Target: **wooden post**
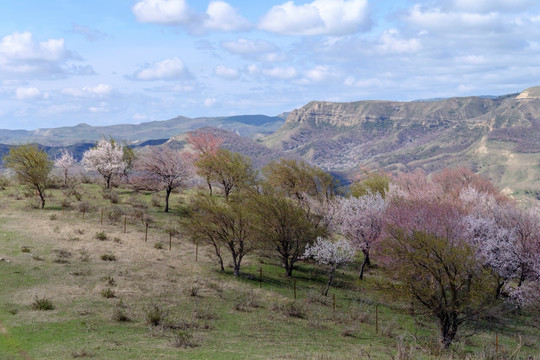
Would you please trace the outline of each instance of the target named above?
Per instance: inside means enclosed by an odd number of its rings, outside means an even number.
[[[169,249],[171,252],[172,246],[172,232],[169,232]]]
[[[85,215],[85,211],[83,208],[82,214],[82,218],[84,221]]]
[[[124,233],[128,232],[127,231],[127,216],[125,216],[124,219]]]
[[[376,320],[375,318],[376,326],[376,334],[380,333],[379,332],[379,318],[378,305],[376,305]]]
[[[195,260],[197,263],[198,261],[198,239],[196,242]]]
[[[262,267],[260,267],[259,272],[259,288],[262,288]]]
[[[499,352],[499,342],[498,333],[496,333],[495,342],[496,354],[500,353]]]
[[[101,209],[100,218],[100,225],[103,225],[103,213],[104,213],[103,209]]]
[[[335,294],[334,292],[332,296],[333,300],[333,312],[335,312],[336,308],[336,299]]]
[[[293,279],[294,294],[294,298],[296,301],[297,295],[297,284],[296,279],[297,278]]]
[[[145,242],[147,242],[148,236],[148,223],[146,223],[145,226]]]

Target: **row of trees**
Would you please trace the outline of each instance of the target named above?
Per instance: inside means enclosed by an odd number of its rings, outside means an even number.
[[[421,171],[392,175],[374,173],[351,185],[350,196],[335,196],[335,180],[327,173],[302,161],[281,159],[270,163],[262,169],[262,177],[253,167],[248,158],[222,148],[222,139],[204,133],[189,135],[189,151],[180,153],[167,147],[155,147],[137,157],[113,141],[102,140],[84,154],[82,162],[87,169],[99,173],[110,188],[112,178],[126,175],[126,170],[133,170],[130,182],[138,187],[165,191],[165,211],[169,211],[169,196],[174,189],[195,183],[196,174],[207,189],[196,192],[191,196],[187,214],[179,219],[185,234],[195,241],[210,244],[220,269],[225,270],[225,256],[229,253],[235,276],[240,274],[242,261],[248,253],[258,251],[275,256],[283,267],[286,276],[292,276],[296,263],[305,258],[311,258],[328,269],[328,282],[323,293],[328,293],[336,269],[352,261],[356,251],[362,255],[358,271],[361,280],[372,261],[377,261],[406,291],[410,299],[436,318],[439,324],[441,341],[446,348],[451,344],[462,324],[480,318],[486,310],[502,302],[511,302],[520,307],[540,304],[540,214],[535,210],[520,209],[515,202],[499,193],[490,182],[466,169],[445,170],[430,177]],[[43,185],[53,165],[34,145],[24,145],[12,149],[5,159],[6,165],[14,170],[20,180],[35,187],[44,204]],[[65,183],[74,160],[66,153],[56,161],[56,166],[63,170]]]

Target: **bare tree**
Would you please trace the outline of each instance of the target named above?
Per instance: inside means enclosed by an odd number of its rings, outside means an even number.
[[[164,188],[166,193],[165,200],[165,212],[169,212],[169,200],[171,192],[175,189],[187,185],[192,173],[189,163],[182,155],[179,151],[174,150],[168,147],[154,147],[147,153],[143,155],[137,160],[135,168],[143,174],[140,175],[149,180],[158,187]]]

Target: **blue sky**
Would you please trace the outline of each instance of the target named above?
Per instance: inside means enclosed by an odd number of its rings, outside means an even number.
[[[427,1],[363,0],[262,1],[242,0],[214,1],[200,0],[49,0],[0,1],[0,129],[29,129],[76,125],[83,122],[94,126],[168,119],[180,115],[192,117],[243,114],[261,114],[274,115],[300,107],[312,100],[351,101],[370,99],[409,100],[424,98],[512,93],[540,84],[540,6],[537,0],[431,0]]]

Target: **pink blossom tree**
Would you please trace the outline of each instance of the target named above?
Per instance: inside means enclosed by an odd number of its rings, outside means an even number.
[[[123,159],[124,154],[122,146],[120,146],[112,140],[100,139],[95,147],[88,150],[83,154],[82,163],[87,171],[94,171],[100,174],[104,179],[106,184],[106,188],[109,189],[111,184],[111,179],[115,176],[122,175],[125,168],[126,168],[126,164]]]
[[[153,147],[147,153],[143,155],[137,160],[135,168],[141,172],[141,176],[145,178],[157,188],[165,189],[165,212],[169,212],[169,201],[170,195],[174,189],[187,185],[191,178],[192,170],[190,163],[180,152],[167,147]]]
[[[330,222],[332,229],[346,238],[356,249],[361,250],[364,256],[360,271],[359,278],[363,279],[365,267],[370,265],[370,250],[373,244],[380,238],[383,228],[384,218],[384,214],[387,207],[387,203],[380,193],[376,192],[359,197],[337,198],[334,202],[334,210],[331,214],[332,218]]]

